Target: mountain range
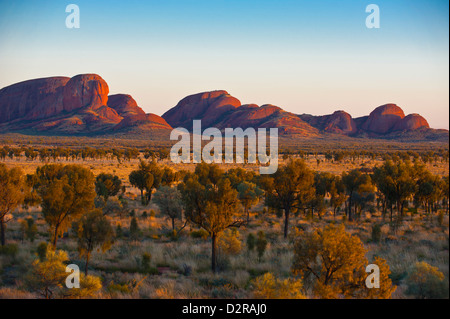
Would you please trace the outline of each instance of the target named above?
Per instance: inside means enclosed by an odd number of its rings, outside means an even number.
[[[192,130],[192,120],[197,119],[202,120],[202,127],[216,127],[223,130],[228,127],[278,128],[280,136],[296,138],[302,137],[307,138],[322,137],[330,134],[354,137],[417,140],[435,140],[448,141],[449,131],[432,129],[425,118],[418,114],[406,115],[400,107],[391,103],[376,107],[369,115],[355,118],[341,109],[329,115],[318,116],[306,114],[294,114],[274,105],[268,104],[260,106],[253,104],[244,104],[224,90],[220,90],[195,94],[185,97],[175,106],[161,116],[151,113],[147,115],[130,95],[124,94],[109,95],[109,89],[106,81],[96,74],[82,74],[72,77],[52,77],[29,80],[8,86],[0,90],[0,133],[18,132],[26,134],[75,135],[96,136],[94,135],[134,136],[152,138],[167,138],[173,128],[182,127]]]

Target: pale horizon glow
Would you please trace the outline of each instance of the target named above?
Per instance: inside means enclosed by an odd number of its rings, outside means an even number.
[[[326,115],[340,109],[350,113],[354,118],[367,115],[376,107],[388,103],[394,103],[400,106],[406,114],[418,113],[425,117],[432,128],[449,128],[449,63],[448,2],[439,0],[425,1],[412,0],[374,1],[380,7],[381,29],[367,29],[365,23],[367,3],[355,0],[333,1],[313,1],[226,0],[208,1],[204,0],[128,1],[74,1],[80,8],[82,28],[75,30],[65,28],[65,6],[70,3],[55,1],[40,1],[0,2],[0,88],[29,79],[53,76],[73,76],[84,73],[97,73],[109,84],[110,94],[129,93],[147,113],[163,114],[187,95],[214,90],[225,90],[245,104],[273,104],[295,114]]]

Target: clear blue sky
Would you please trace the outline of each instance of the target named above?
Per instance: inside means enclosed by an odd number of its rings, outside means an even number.
[[[186,95],[216,89],[224,89],[244,103],[275,104],[295,113],[327,114],[337,109],[344,109],[355,117],[367,114],[377,106],[392,102],[402,107],[406,113],[419,113],[426,117],[433,128],[449,128],[449,30],[449,2],[442,0],[356,0],[314,1],[224,0],[94,1],[0,1],[0,88],[27,79],[59,75],[72,76],[82,73],[98,73],[108,82],[111,93],[130,93],[145,111],[161,115]],[[71,3],[78,4],[81,15],[81,29],[67,29],[65,6]],[[381,29],[366,29],[366,5],[374,3],[380,7]]]

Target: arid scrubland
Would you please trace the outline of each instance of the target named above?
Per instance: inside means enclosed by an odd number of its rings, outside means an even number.
[[[271,201],[277,199],[276,193],[270,198],[270,184],[257,174],[258,166],[250,164],[220,165],[215,168],[190,164],[171,164],[170,159],[159,158],[153,167],[142,167],[141,159],[151,164],[151,157],[144,158],[145,152],[140,152],[135,158],[118,160],[114,158],[85,158],[27,159],[24,155],[3,158],[4,169],[21,168],[29,191],[36,190],[36,197],[23,200],[13,211],[6,213],[6,244],[0,248],[0,298],[212,298],[384,298],[448,298],[449,253],[448,178],[448,151],[432,155],[408,156],[409,162],[421,166],[420,173],[401,173],[397,179],[403,178],[412,188],[401,197],[382,193],[375,177],[376,168],[386,167],[386,171],[404,162],[397,154],[362,156],[336,158],[330,154],[298,153],[280,155],[280,172],[289,166],[311,176],[310,195],[296,194],[289,217],[289,231],[285,239],[286,209]],[[24,176],[38,173],[36,168],[56,164],[75,164],[87,169],[96,178],[103,173],[118,177],[122,186],[110,196],[102,197],[105,193],[97,188],[92,204],[82,213],[76,213],[64,231],[56,232],[43,209],[45,192]],[[45,295],[33,285],[32,273],[49,258],[50,247],[57,232],[56,250],[67,252],[67,259],[62,264],[76,264],[85,272],[86,256],[80,248],[80,241],[86,237],[72,224],[93,209],[99,211],[104,218],[97,225],[110,225],[114,235],[110,243],[104,238],[96,238],[100,244],[91,248],[87,277],[84,295],[69,295],[57,281],[50,289],[53,295]],[[355,268],[350,269],[356,279],[362,264],[371,263],[377,258],[387,261],[389,286],[386,295],[370,295],[359,285],[357,290],[348,287],[342,280],[348,275],[338,268],[334,278],[321,280],[326,261],[322,259],[325,253],[338,254],[342,252],[324,249],[329,243],[321,236],[327,232],[344,242],[351,241],[355,251],[362,251],[364,259],[349,254],[340,256]],[[181,211],[172,219],[156,204],[155,197],[164,184],[180,192]],[[359,171],[358,176],[368,176],[370,187],[362,180],[355,194],[350,194],[346,185],[339,189],[341,176]],[[237,184],[247,181],[263,192],[252,199],[247,219],[243,203],[246,195]],[[443,188],[437,197],[427,197],[427,187],[432,184],[433,175]],[[217,222],[224,203],[233,208],[233,216]],[[140,171],[144,180],[141,193],[139,180],[130,183],[132,171]],[[196,205],[192,199],[197,188],[204,206]],[[313,244],[296,250],[300,239]],[[294,164],[299,157],[306,163],[305,169]],[[341,203],[334,196],[343,193]],[[168,166],[173,176],[162,170]],[[314,272],[300,265],[310,265]],[[215,255],[212,269],[212,247]],[[344,225],[345,232],[341,232],[339,225]],[[242,172],[252,172],[246,178]],[[308,253],[315,257],[307,260]],[[272,182],[276,184],[277,175]]]

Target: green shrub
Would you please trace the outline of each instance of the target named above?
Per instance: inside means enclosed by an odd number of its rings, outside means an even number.
[[[378,243],[381,239],[382,232],[381,231],[381,226],[378,224],[376,224],[372,226],[372,230],[371,235],[372,241]]]
[[[258,260],[261,261],[266,249],[268,241],[267,240],[264,232],[262,231],[257,232],[256,247],[258,255]]]
[[[199,239],[200,238],[205,240],[209,237],[209,233],[206,230],[202,229],[198,229],[200,230],[195,230],[190,233],[190,236],[193,238]]]
[[[253,233],[249,233],[247,237],[247,247],[248,251],[253,251],[255,247],[256,243],[256,238],[254,234]]]
[[[151,258],[151,254],[149,253],[144,253],[142,256],[141,262],[141,266],[143,269],[144,270],[150,269]]]
[[[417,262],[412,268],[406,280],[407,286],[406,294],[421,299],[447,299],[449,296],[448,278],[446,281],[444,274],[436,267],[434,267],[425,262]]]
[[[4,246],[0,246],[0,255],[3,255],[15,258],[17,254],[19,249],[17,244],[8,244]]]
[[[45,261],[46,257],[47,250],[47,246],[48,246],[46,242],[41,242],[37,247],[37,254],[41,262]]]

